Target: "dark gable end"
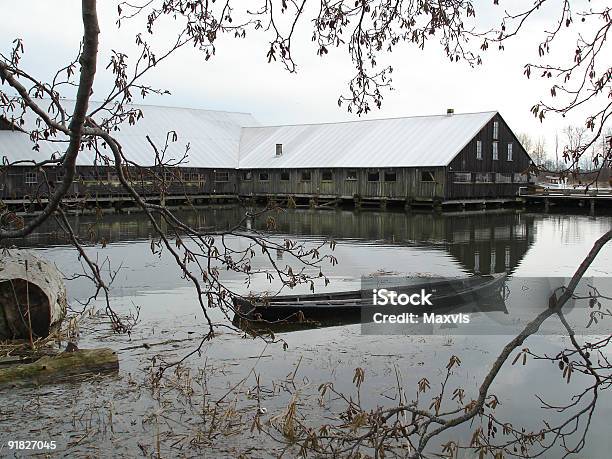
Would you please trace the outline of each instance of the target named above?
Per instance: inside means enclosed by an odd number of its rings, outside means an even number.
[[[528,160],[530,165],[534,162],[519,140],[515,133],[511,129],[500,114],[499,113],[495,116],[499,116],[500,121],[510,133],[512,135],[522,154],[526,156]]]
[[[525,184],[515,181],[516,175],[527,172],[532,162],[530,157],[514,133],[500,114],[496,113],[486,124],[451,161],[447,168],[447,180],[446,199],[491,198],[516,195],[520,186]],[[512,144],[512,160],[508,160],[508,144]],[[494,138],[494,123],[498,123],[497,139]],[[496,141],[498,158],[494,159],[494,145]],[[480,147],[481,153],[481,158],[477,155]],[[468,177],[469,173],[470,182],[465,181]],[[510,179],[509,184],[503,181]],[[486,182],[492,179],[492,183]]]

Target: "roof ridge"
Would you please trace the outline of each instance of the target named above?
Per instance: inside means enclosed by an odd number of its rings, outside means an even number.
[[[353,123],[370,122],[407,119],[426,118],[450,118],[470,115],[495,114],[500,112],[496,110],[488,110],[484,111],[460,113],[455,113],[451,115],[446,114],[426,115],[399,116],[395,117],[367,119],[350,120],[331,122],[307,123],[280,124],[272,125],[248,126],[244,126],[240,129],[286,127],[311,126],[332,125]]]
[[[138,103],[127,103],[126,105],[141,107],[150,107],[170,109],[190,110],[207,112],[224,113],[235,114],[248,115],[253,116],[253,114],[249,112],[236,111],[224,110],[201,108],[188,107],[180,106],[162,105],[158,104]],[[60,99],[60,101],[64,101],[75,102],[75,99],[66,97]],[[90,98],[89,103],[101,104],[104,102]],[[47,98],[43,98],[40,100],[51,101],[51,99]]]

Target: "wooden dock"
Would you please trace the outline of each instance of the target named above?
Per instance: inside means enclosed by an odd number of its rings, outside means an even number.
[[[293,207],[318,209],[331,208],[380,209],[395,208],[449,211],[487,210],[513,207],[538,206],[547,211],[554,207],[576,207],[587,209],[593,214],[596,208],[612,208],[612,189],[591,190],[577,189],[549,189],[534,187],[525,187],[520,189],[518,196],[456,199],[428,198],[417,199],[382,196],[367,197],[326,194],[256,194],[240,195],[231,193],[215,194],[202,193],[198,194],[148,195],[142,197],[148,202],[179,208],[241,202],[264,205],[277,204],[283,207]],[[72,213],[86,213],[90,211],[117,212],[137,210],[131,196],[122,194],[100,194],[76,195],[65,196],[63,200]],[[40,211],[48,201],[46,197],[37,198],[24,197],[1,200],[2,204],[18,214],[34,214]]]
[[[110,195],[68,195],[61,200],[67,206],[67,212],[71,214],[86,214],[94,212],[100,212],[104,213],[113,212],[119,213],[123,212],[138,211],[138,207],[131,196],[114,194]],[[155,195],[141,196],[147,202],[177,208],[218,204],[236,203],[239,198],[234,194],[200,194],[182,195],[178,194],[165,196]],[[40,197],[35,199],[28,197],[22,198],[10,198],[0,200],[1,204],[18,215],[37,215],[48,202],[48,197]]]
[[[525,202],[523,198],[518,196],[491,198],[473,198],[445,200],[441,198],[420,198],[422,199],[379,196],[367,197],[335,195],[328,194],[322,195],[300,194],[291,195],[279,194],[253,194],[251,195],[241,195],[240,199],[247,202],[270,203],[276,203],[283,206],[302,208],[325,208],[348,207],[359,209],[385,209],[389,208],[420,209],[455,210],[494,209],[506,207],[522,207]]]
[[[524,188],[519,189],[519,196],[529,205],[539,205],[544,207],[545,211],[549,211],[552,206],[576,206],[585,208],[589,208],[593,215],[597,206],[608,207],[612,207],[612,189],[571,189],[567,188],[561,189],[540,188],[536,187],[532,189]]]

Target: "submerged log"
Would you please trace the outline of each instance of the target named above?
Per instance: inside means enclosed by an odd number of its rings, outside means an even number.
[[[43,384],[60,382],[71,377],[112,372],[116,372],[119,367],[118,356],[116,352],[111,349],[105,348],[101,349],[83,349],[72,352],[63,352],[54,356],[45,356],[32,363],[26,364],[12,365],[5,368],[0,368],[0,387],[13,386],[19,386],[29,384]]]
[[[52,329],[59,325],[66,314],[67,302],[66,290],[62,275],[53,264],[37,256],[31,251],[12,249],[0,252],[0,339],[12,339],[48,336]]]

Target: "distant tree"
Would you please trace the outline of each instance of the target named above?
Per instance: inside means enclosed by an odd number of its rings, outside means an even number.
[[[597,171],[596,178],[600,185],[607,185],[612,187],[612,159],[608,157],[607,153],[606,140],[612,139],[612,128],[607,128],[600,142],[593,147],[592,163]]]
[[[563,156],[567,158],[568,152],[576,151],[581,145],[585,145],[587,140],[588,132],[585,127],[569,125],[563,129],[565,144],[563,150]],[[588,156],[586,148],[580,158],[572,164],[572,171],[577,172],[580,167],[590,170],[591,160]]]
[[[542,169],[545,171],[558,172],[559,168],[557,164],[554,160],[550,159],[546,159],[542,165]]]
[[[519,141],[528,154],[531,154],[533,146],[533,141],[532,137],[528,134],[523,132],[523,133],[516,134]]]
[[[534,163],[541,168],[544,164],[546,160],[547,156],[545,148],[545,140],[542,136],[535,140],[527,133],[519,133],[517,136],[518,140],[525,149],[530,156]]]
[[[542,165],[546,163],[548,157],[546,150],[546,143],[544,137],[539,137],[536,141],[532,148],[531,152],[531,156],[536,165]]]

